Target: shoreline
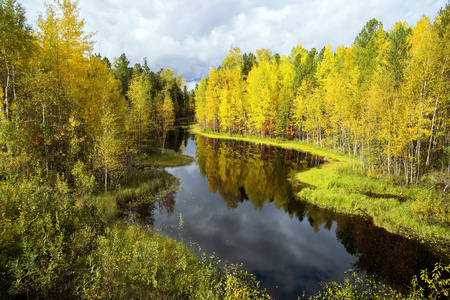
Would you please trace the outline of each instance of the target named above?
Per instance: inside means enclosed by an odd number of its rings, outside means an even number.
[[[236,135],[230,136],[225,133],[204,132],[199,125],[192,125],[190,133],[212,138],[239,140],[291,149],[323,156],[327,163],[318,168],[314,168],[304,172],[297,173],[294,179],[313,187],[307,187],[300,191],[298,195],[301,199],[320,207],[332,210],[336,212],[369,217],[375,226],[381,227],[392,233],[418,240],[422,243],[426,243],[450,257],[450,230],[444,226],[430,224],[418,218],[422,209],[426,208],[427,203],[437,197],[438,192],[419,187],[400,185],[374,175],[369,176],[352,169],[350,158],[331,149],[322,148],[302,142],[289,141]]]

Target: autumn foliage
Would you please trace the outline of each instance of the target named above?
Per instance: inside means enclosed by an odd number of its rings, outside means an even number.
[[[324,47],[318,54],[315,48],[308,51],[300,45],[292,49],[289,56],[272,55],[268,49],[257,50],[255,54],[241,54],[238,48],[233,49],[217,69],[211,69],[208,80],[202,79],[196,91],[196,114],[198,123],[213,130],[267,137],[278,137],[309,142],[336,149],[353,156],[353,165],[359,164],[367,171],[373,173],[388,173],[400,176],[408,183],[417,183],[425,172],[433,168],[450,171],[450,101],[450,58],[450,6],[442,10],[433,22],[425,16],[412,27],[399,21],[387,32],[381,23],[374,19],[368,22],[350,47],[339,46],[333,51],[331,46]]]
[[[188,93],[182,75],[175,76],[174,71],[166,69],[155,72],[151,71],[145,58],[143,65],[137,64],[131,68],[125,54],[115,58],[112,69],[108,59],[93,53],[93,34],[84,31],[84,20],[80,19],[77,1],[57,1],[45,4],[45,12],[39,15],[35,31],[26,23],[24,9],[15,0],[1,1],[0,22],[1,29],[0,44],[0,149],[12,156],[23,154],[33,158],[34,162],[43,168],[45,177],[52,178],[61,172],[71,181],[74,165],[79,161],[86,165],[95,175],[97,182],[102,182],[106,191],[113,188],[128,157],[133,154],[142,152],[143,146],[164,147],[165,137],[176,116],[187,114],[192,111],[193,93]]]

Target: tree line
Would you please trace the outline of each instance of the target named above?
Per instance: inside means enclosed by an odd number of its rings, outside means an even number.
[[[293,139],[310,142],[354,155],[353,163],[359,162],[366,171],[395,174],[409,183],[417,183],[425,172],[433,168],[450,171],[450,6],[445,6],[433,22],[427,17],[422,17],[414,27],[399,21],[387,32],[380,21],[373,19],[367,22],[350,47],[339,46],[334,52],[329,44],[319,52],[314,48],[308,51],[300,45],[294,47],[289,55],[272,54],[269,49],[260,49],[254,53],[241,53],[239,48],[232,49],[219,67],[210,69],[208,78],[203,78],[196,87],[195,110],[197,122],[204,127],[219,132],[245,134],[263,137]]]
[[[0,149],[9,155],[27,157],[28,163],[41,166],[45,177],[61,173],[69,179],[77,161],[84,164],[95,174],[98,182],[104,182],[105,190],[111,185],[129,155],[142,151],[143,145],[151,145],[164,148],[166,134],[173,124],[175,116],[193,113],[193,91],[188,92],[182,74],[175,76],[174,71],[166,68],[156,72],[151,71],[146,60],[131,67],[125,53],[114,59],[112,66],[107,58],[93,53],[93,34],[84,32],[84,20],[80,19],[76,1],[57,1],[45,4],[45,13],[39,15],[35,31],[27,23],[23,7],[14,0],[0,0]]]

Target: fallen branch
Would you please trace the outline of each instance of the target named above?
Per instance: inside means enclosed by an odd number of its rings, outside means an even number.
[[[447,188],[448,188],[450,184],[450,179],[449,181],[445,187],[443,192],[444,192],[445,195],[447,192]]]
[[[357,212],[358,210],[362,212],[363,213],[363,217],[364,217],[368,220],[372,222],[373,220],[373,218],[368,214],[360,208],[356,209]]]

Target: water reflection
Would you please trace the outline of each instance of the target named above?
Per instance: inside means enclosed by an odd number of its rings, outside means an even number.
[[[295,192],[287,179],[291,174],[322,164],[324,160],[320,157],[294,151],[233,141],[222,141],[195,137],[196,143],[190,140],[185,150],[188,155],[195,155],[198,164],[180,168],[175,168],[168,170],[181,180],[182,190],[177,196],[174,217],[160,218],[156,227],[175,239],[179,236],[177,216],[181,213],[185,222],[181,233],[184,239],[197,243],[210,255],[213,251],[220,259],[236,263],[243,262],[245,270],[256,275],[261,284],[277,299],[296,299],[302,292],[313,293],[318,290],[320,281],[341,280],[346,270],[350,268],[355,260],[338,241],[332,229],[336,229],[329,211],[319,210],[295,199]]]
[[[322,157],[296,151],[272,147],[245,142],[230,140],[221,140],[205,138],[201,136],[196,136],[197,151],[196,156],[201,175],[208,178],[209,189],[211,193],[219,192],[228,207],[235,208],[244,201],[249,200],[257,208],[261,209],[265,202],[275,202],[276,208],[286,207],[294,196],[288,178],[290,174],[316,166],[323,163]]]
[[[295,218],[302,222],[306,219],[315,232],[319,232],[321,228],[328,230],[333,229],[335,224],[336,239],[345,247],[347,252],[357,258],[352,265],[353,269],[362,274],[370,274],[394,287],[402,289],[409,284],[413,275],[419,274],[421,269],[432,269],[435,262],[445,260],[434,253],[423,244],[394,235],[381,228],[376,227],[369,221],[361,217],[338,214],[329,210],[325,210],[298,200],[295,196],[302,187],[287,179],[291,174],[317,166],[323,163],[323,158],[300,152],[230,140],[226,141],[206,138],[197,135],[196,139],[197,151],[196,156],[200,174],[208,180],[208,186],[211,193],[218,193],[229,208],[235,209],[244,202],[249,202],[258,210],[262,210],[265,204],[272,203],[279,210],[283,209],[291,219]],[[305,249],[298,249],[299,253]]]
[[[186,148],[188,141],[190,135],[188,130],[189,126],[192,122],[189,118],[184,119],[179,119],[175,122],[173,130],[170,130],[167,135],[165,148],[170,149],[179,152]]]
[[[348,253],[355,255],[357,259],[353,266],[356,271],[363,272],[375,276],[376,279],[387,283],[393,287],[405,291],[405,287],[410,284],[411,279],[413,275],[419,275],[421,269],[427,269],[432,270],[436,262],[440,261],[447,264],[449,262],[445,255],[440,256],[432,251],[429,247],[416,241],[404,238],[400,236],[392,234],[381,228],[373,226],[371,222],[360,217],[344,217],[337,215],[335,219],[337,223],[336,236],[344,246]]]
[[[138,224],[143,227],[152,228],[154,227],[155,219],[155,213],[158,209],[160,213],[164,211],[169,217],[173,214],[175,208],[175,204],[176,190],[154,200],[153,196],[149,196],[146,200],[146,196],[126,204],[125,207],[121,208],[129,224]]]

